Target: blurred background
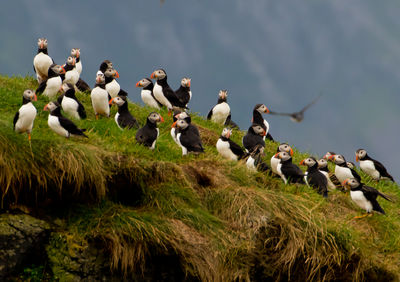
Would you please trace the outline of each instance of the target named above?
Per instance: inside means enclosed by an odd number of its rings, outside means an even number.
[[[170,86],[176,90],[183,76],[191,77],[193,98],[189,105],[192,110],[205,116],[215,103],[219,89],[228,89],[228,101],[231,107],[232,118],[245,131],[250,125],[252,108],[258,103],[265,103],[273,112],[297,112],[322,92],[322,98],[307,111],[303,123],[293,123],[286,117],[266,115],[271,127],[270,132],[276,140],[288,142],[301,150],[321,157],[328,150],[344,154],[348,161],[355,161],[354,153],[357,148],[365,148],[371,156],[381,161],[396,180],[400,182],[399,152],[397,148],[400,142],[400,16],[400,1],[382,2],[371,0],[335,1],[313,0],[285,1],[266,0],[228,1],[194,0],[178,1],[166,0],[162,5],[158,0],[138,1],[77,1],[15,0],[3,2],[0,14],[0,74],[12,76],[33,75],[33,58],[37,51],[37,38],[46,37],[49,43],[49,54],[58,64],[64,64],[72,47],[80,48],[83,67],[82,78],[92,86],[100,63],[105,59],[110,59],[120,74],[119,82],[132,101],[141,103],[140,90],[134,87],[136,82],[160,67],[166,69]]]

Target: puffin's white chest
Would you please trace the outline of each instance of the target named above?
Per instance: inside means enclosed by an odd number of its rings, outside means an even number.
[[[114,118],[117,125],[122,131],[123,129],[119,124],[118,119],[120,114],[118,112],[115,114],[115,118]]]
[[[43,95],[47,96],[51,99],[55,98],[55,97],[60,89],[60,88],[62,84],[62,80],[60,76],[55,76],[57,77],[53,77],[47,80],[46,85],[46,87],[43,93]]]
[[[30,133],[32,131],[33,125],[37,112],[36,108],[35,108],[31,102],[28,103],[23,105],[22,105],[19,110],[19,116],[17,121],[15,125],[15,131],[20,133],[24,132],[28,132]]]
[[[360,161],[360,167],[363,172],[369,175],[375,180],[379,180],[380,176],[380,175],[379,171],[377,171],[373,162],[374,161],[368,160],[364,160]]]
[[[350,191],[350,195],[352,200],[361,208],[367,211],[368,213],[372,211],[373,207],[370,201],[367,200],[364,195],[362,191]]]
[[[255,159],[253,157],[249,156],[246,162],[246,165],[248,169],[253,171],[257,171],[257,169],[255,165]]]
[[[279,159],[274,156],[272,156],[270,161],[271,167],[272,172],[279,175],[281,174],[277,171],[277,167],[280,162],[280,159]]]
[[[234,160],[234,161],[238,160],[238,156],[234,154],[230,148],[230,145],[228,141],[224,141],[220,139],[219,138],[216,144],[217,151],[225,158],[230,160]]]
[[[187,148],[183,146],[180,140],[181,138],[181,133],[178,133],[176,138],[178,142],[179,146],[180,145],[182,149],[182,155],[187,155],[188,153],[188,152]]]
[[[173,137],[174,142],[178,144],[179,146],[180,144],[178,140],[177,141],[176,128],[174,127],[172,128],[171,128],[170,132],[172,139]]]
[[[77,101],[71,98],[64,96],[62,100],[61,104],[63,111],[74,118],[79,119],[80,119],[80,117],[78,113],[78,105]]]
[[[285,176],[282,172],[281,167],[282,167],[282,163],[280,161],[277,166],[277,172],[280,177],[281,175],[281,177],[285,184],[287,184],[287,180]]]
[[[336,187],[331,180],[328,172],[322,170],[318,170],[326,177],[327,181],[329,190],[331,191],[335,189],[336,189]]]
[[[223,102],[219,104],[215,105],[212,111],[212,115],[211,120],[216,123],[223,124],[224,124],[226,120],[230,113],[230,109],[229,105],[225,102]]]
[[[65,137],[69,137],[69,134],[67,130],[66,130],[60,125],[59,120],[57,116],[49,115],[48,120],[48,124],[51,129],[56,133],[61,136]]]
[[[112,81],[106,84],[106,89],[107,91],[110,95],[113,98],[117,96],[120,90],[120,86],[118,82],[114,79]]]
[[[147,105],[154,108],[160,109],[160,108],[157,102],[153,97],[150,90],[144,90],[144,88],[141,92],[141,97],[143,102]]]
[[[33,62],[36,72],[37,73],[43,78],[46,78],[47,76],[48,70],[50,66],[53,62],[51,58],[47,55],[41,52],[35,56]]]
[[[78,82],[79,78],[79,73],[76,68],[74,68],[71,70],[66,72],[65,76],[64,83],[70,83],[74,85]]]
[[[82,72],[82,64],[81,60],[77,63],[76,63],[75,67],[77,71],[79,74],[79,76]]]
[[[153,142],[151,147],[149,148],[152,150],[156,149],[155,148],[156,142],[159,136],[159,130],[160,129],[156,128],[157,132],[157,137]]]
[[[99,114],[104,115],[108,117],[110,112],[108,100],[108,94],[106,90],[99,87],[96,87],[92,90],[91,95],[92,104],[95,114]]]
[[[161,104],[165,106],[169,109],[172,109],[172,105],[169,101],[164,95],[162,89],[162,87],[156,82],[154,85],[153,89],[153,93],[155,97]]]
[[[350,169],[346,167],[343,167],[336,165],[335,170],[335,174],[336,176],[340,182],[341,183],[347,179],[350,178],[354,178],[354,176],[352,174]]]

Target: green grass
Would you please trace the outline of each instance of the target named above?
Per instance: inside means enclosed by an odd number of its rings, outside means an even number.
[[[88,119],[77,122],[80,128],[86,128],[89,138],[63,138],[52,132],[47,125],[47,113],[42,110],[48,99],[39,96],[35,105],[38,110],[30,144],[25,134],[15,134],[12,129],[12,120],[22,101],[21,94],[27,88],[35,89],[37,85],[33,78],[8,78],[0,75],[0,183],[3,209],[9,209],[16,205],[26,205],[32,208],[44,205],[48,199],[67,203],[56,213],[47,213],[46,218],[62,220],[62,227],[53,236],[48,247],[49,259],[55,278],[63,277],[63,257],[74,251],[77,242],[84,245],[93,240],[100,242],[105,254],[109,254],[111,270],[129,277],[140,277],[154,257],[166,254],[177,258],[181,268],[187,277],[203,280],[257,280],[274,279],[311,280],[336,279],[351,280],[374,279],[383,273],[386,280],[400,279],[400,223],[399,188],[394,184],[382,182],[377,185],[361,173],[366,183],[391,196],[396,202],[379,201],[388,215],[377,215],[358,220],[352,218],[363,213],[350,199],[348,195],[339,191],[330,192],[328,199],[324,199],[306,185],[283,185],[281,179],[260,173],[249,172],[243,164],[220,159],[214,144],[223,128],[195,114],[192,119],[200,128],[206,154],[181,157],[181,150],[173,141],[169,133],[172,120],[164,109],[160,111],[166,122],[160,124],[160,135],[154,152],[134,142],[136,130],[119,130],[113,118],[117,108],[112,108],[112,117],[95,120],[89,94],[76,93],[87,109]],[[128,107],[142,125],[151,109],[131,103]],[[267,142],[265,159],[267,163],[276,150],[277,143]],[[293,163],[298,163],[308,155],[295,150]],[[236,130],[231,138],[239,143],[244,133]]]

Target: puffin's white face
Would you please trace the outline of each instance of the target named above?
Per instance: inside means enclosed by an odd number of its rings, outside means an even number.
[[[177,122],[177,126],[181,129],[185,129],[190,125],[185,121],[187,120],[182,119],[179,119]]]
[[[78,48],[72,48],[71,52],[71,56],[74,57],[79,58],[80,56],[80,49]]]
[[[105,75],[103,73],[99,72],[98,74],[97,72],[96,79],[96,83],[99,84],[104,84],[105,82]]]
[[[37,101],[37,97],[34,91],[30,89],[26,89],[23,93],[24,98],[29,100],[32,101]]]
[[[152,73],[150,78],[152,79],[161,80],[159,79],[164,79],[166,77],[166,73],[163,69],[159,69],[157,70],[156,70]]]
[[[318,160],[318,168],[323,168],[327,167],[328,163],[327,160],[322,158],[323,159]]]
[[[359,186],[361,184],[356,180],[358,179],[352,178],[351,179],[347,179],[342,183],[342,187],[343,186],[348,189],[355,188]]]
[[[335,164],[342,164],[346,162],[345,159],[342,155],[331,155],[329,158],[329,160],[333,160]]]
[[[229,139],[232,133],[232,130],[229,128],[224,128],[221,135],[224,137]]]
[[[258,125],[253,125],[252,127],[254,131],[257,135],[264,136],[266,135],[266,131],[264,130],[262,126]]]
[[[186,87],[190,87],[191,83],[191,79],[189,78],[185,78],[187,77],[183,78],[182,78],[181,82],[181,86]]]
[[[152,123],[163,122],[164,120],[162,116],[158,113],[157,112],[153,112],[149,114],[148,118]]]
[[[38,47],[41,49],[45,49],[46,47],[47,49],[48,43],[46,38],[39,38],[38,41]]]
[[[182,112],[181,112],[175,116],[177,119],[184,119],[188,117],[190,117],[188,113],[184,111]]]
[[[67,64],[70,65],[75,66],[76,62],[76,59],[73,57],[69,56],[67,60]]]
[[[263,104],[261,104],[257,109],[258,112],[263,113],[269,113],[269,111],[267,107]]]
[[[286,152],[289,153],[292,157],[293,153],[293,149],[286,143],[283,143],[279,145],[278,150],[278,151],[282,152]]]
[[[152,81],[146,78],[144,78],[136,83],[136,87],[146,87],[152,83]]]
[[[44,111],[50,111],[50,112],[54,110],[59,107],[59,104],[56,102],[49,102],[46,106],[45,104]]]
[[[70,89],[74,89],[74,86],[70,83],[63,83],[60,90],[63,94],[64,93],[68,90]]]
[[[112,98],[110,102],[113,104],[116,104],[118,106],[122,106],[126,101],[126,100],[119,96],[115,96],[117,97]]]
[[[285,161],[291,159],[291,156],[286,152],[280,152],[276,154],[275,153],[275,157],[282,160],[283,161]]]
[[[65,73],[65,69],[62,66],[58,65],[54,65],[50,66],[50,67],[54,73],[55,72],[57,74],[63,74]]]
[[[105,76],[108,77],[116,78],[117,76],[117,72],[116,70],[112,68],[108,68],[104,73]]]
[[[367,154],[366,150],[364,149],[358,149],[355,154],[356,156],[356,161],[359,161],[364,159]]]
[[[228,91],[226,90],[220,90],[218,95],[220,99],[226,99],[228,95]]]
[[[308,158],[307,158],[300,162],[300,165],[306,165],[307,167],[311,167],[315,165],[316,163],[317,165],[317,162],[315,158],[311,157],[310,157]]]

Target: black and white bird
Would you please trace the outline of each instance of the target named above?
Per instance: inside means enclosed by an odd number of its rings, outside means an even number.
[[[178,109],[182,111],[186,108],[185,104],[181,102],[178,98],[176,94],[169,85],[167,81],[167,75],[164,69],[158,69],[153,72],[150,77],[152,79],[156,79],[156,83],[154,84],[153,91],[154,96],[156,100],[166,107],[171,112],[176,109]]]
[[[176,138],[178,142],[182,149],[182,156],[186,155],[191,152],[196,153],[200,153],[204,152],[204,150],[200,136],[199,137],[197,126],[195,129],[195,126],[190,123],[189,123],[187,119],[179,119],[179,117],[176,123],[177,129],[177,136]]]
[[[65,70],[65,74],[61,75],[62,79],[63,79],[63,83],[69,83],[75,86],[78,81],[80,77],[80,75],[77,70],[75,66],[76,66],[76,60],[74,57],[70,56],[67,59],[67,61],[63,66]]]
[[[304,183],[304,176],[305,176],[302,170],[296,165],[292,163],[292,157],[286,152],[280,152],[276,154],[274,156],[281,160],[277,167],[277,170],[279,177],[280,175],[285,184],[292,183]]]
[[[75,58],[75,63],[76,61],[75,67],[80,76],[82,72],[82,63],[80,53],[80,49],[78,48],[73,48],[72,47],[70,56],[74,58]],[[79,90],[80,91],[84,92],[86,91],[91,92],[91,89],[89,85],[80,77],[77,83],[76,82],[76,86]]]
[[[61,106],[63,111],[72,117],[76,119],[84,119],[87,117],[85,108],[75,95],[75,89],[73,85],[69,83],[62,85],[62,88],[65,93],[59,96],[57,100],[57,101]]]
[[[378,181],[381,179],[388,179],[394,182],[394,181],[393,177],[389,174],[383,164],[376,160],[371,158],[367,153],[368,152],[364,149],[358,149],[355,154],[356,156],[356,161],[360,163],[360,167],[362,171],[370,176],[375,180]]]
[[[264,141],[267,137],[270,140],[274,141],[272,137],[269,132],[270,127],[269,124],[262,116],[263,113],[269,113],[269,109],[263,104],[258,104],[254,106],[253,112],[252,123],[262,125],[266,132],[266,136],[264,136]]]
[[[327,160],[323,158],[319,160],[318,161],[318,169],[324,174],[327,179],[328,187],[328,189],[332,191],[333,190],[337,188],[341,188],[342,187],[340,182],[336,177],[334,173],[329,171],[328,164]]]
[[[117,125],[121,130],[125,128],[131,129],[132,128],[139,128],[139,124],[135,117],[133,117],[128,108],[128,102],[126,97],[124,96],[119,96],[112,98],[109,102],[110,104],[114,104],[118,106],[118,111],[115,116],[115,121]]]
[[[386,195],[380,192],[376,189],[372,187],[365,185],[356,179],[352,178],[350,179],[346,179],[342,184],[345,188],[350,189],[350,194],[351,198],[360,208],[365,210],[366,214],[362,216],[358,216],[354,218],[361,218],[366,216],[374,211],[381,212],[379,213],[386,214],[382,208],[377,201],[377,197],[380,196],[386,200],[391,201]]]
[[[48,55],[48,51],[47,46],[48,46],[48,42],[46,38],[39,38],[38,41],[38,50],[36,55],[33,60],[34,71],[35,71],[37,78],[37,80],[39,84],[41,83],[48,78],[48,71],[51,65],[54,64],[54,60]]]
[[[305,159],[300,162],[300,165],[304,165],[307,166],[307,170],[304,178],[307,185],[316,189],[319,194],[326,198],[328,197],[328,181],[326,177],[318,168],[318,163],[316,159],[312,157],[310,157]]]
[[[331,155],[328,160],[332,160],[336,165],[335,168],[335,174],[338,180],[342,183],[347,179],[350,178],[354,178],[358,180],[356,181],[361,181],[361,178],[356,171],[348,167],[347,163],[343,155],[335,154],[337,155]]]
[[[264,147],[260,145],[257,145],[250,154],[247,154],[247,158],[246,163],[247,168],[253,171],[267,172],[270,169],[266,163],[262,160],[262,156],[264,155]],[[242,157],[246,158],[246,154]]]
[[[142,88],[141,93],[141,98],[144,103],[149,106],[160,110],[163,105],[155,98],[153,91],[154,85],[152,81],[148,78],[144,78],[142,79],[136,83],[136,87],[138,87]]]
[[[230,137],[232,133],[232,129],[228,128],[224,128],[216,144],[217,151],[225,158],[227,159],[236,161],[242,159],[245,154],[243,150],[240,145],[239,145],[230,139]]]
[[[32,103],[32,101],[37,101],[37,97],[33,90],[28,89],[23,92],[23,100],[22,105],[15,115],[13,121],[14,131],[18,133],[22,133],[26,132],[28,135],[28,139],[31,140],[31,134],[35,118],[36,118],[37,111],[35,107]]]
[[[164,121],[163,117],[158,113],[157,112],[153,112],[148,115],[145,125],[137,131],[136,136],[136,140],[138,143],[150,148],[152,150],[156,149],[155,148],[156,142],[159,135],[159,130],[157,127],[157,123],[162,122]]]
[[[98,73],[100,72],[104,74],[107,69],[113,69],[113,65],[111,61],[109,60],[105,60],[100,64]],[[119,78],[119,75],[117,71],[117,75]]]
[[[266,134],[266,132],[264,128],[260,125],[256,124],[252,124],[249,128],[246,134],[242,139],[242,143],[247,153],[251,153],[255,146],[260,145],[265,148],[265,142],[263,138]]]
[[[43,110],[50,112],[48,119],[48,124],[51,129],[57,134],[64,137],[68,138],[72,136],[82,136],[87,138],[88,136],[85,135],[84,132],[87,129],[81,129],[76,126],[72,121],[65,117],[61,113],[61,108],[59,102],[51,102],[46,104]]]
[[[122,89],[121,88],[119,84],[116,80],[116,78],[119,78],[119,73],[114,69],[109,68],[104,72],[105,78],[106,89],[112,98],[113,98],[117,96],[123,96],[127,97],[128,93]]]
[[[277,148],[277,153],[282,152],[286,152],[291,156],[293,156],[293,150],[288,143],[281,143]],[[278,175],[279,175],[278,170],[277,172],[277,167],[281,160],[274,155],[271,157],[270,164],[272,172]]]
[[[180,88],[175,91],[176,95],[183,105],[185,105],[186,108],[192,97],[191,86],[191,79],[186,77],[185,77],[181,79],[181,84]]]
[[[321,93],[319,96],[315,98],[312,102],[307,105],[302,109],[298,112],[290,113],[281,113],[270,111],[270,114],[275,115],[289,116],[292,121],[295,122],[301,122],[304,118],[304,114],[307,109],[311,106],[318,101],[318,100],[322,95]]]
[[[330,156],[335,155],[336,155],[336,153],[331,151],[327,152],[323,157],[323,159],[327,159],[325,160],[332,161],[333,163],[333,158],[331,159],[330,160]],[[347,166],[352,169],[356,168],[355,167],[354,163],[346,161]],[[341,186],[341,183],[340,184]]]
[[[35,92],[37,94],[41,93],[51,99],[55,98],[62,85],[62,80],[61,75],[65,74],[65,70],[62,66],[55,64],[53,64],[49,67],[48,72],[47,79],[41,82]]]
[[[207,116],[207,119],[219,124],[224,125],[229,125],[233,127],[238,127],[235,123],[231,121],[231,112],[230,107],[227,102],[228,91],[226,90],[220,90],[218,94],[218,99],[217,103],[209,112]]]
[[[94,88],[92,89],[91,94],[91,98],[92,104],[96,118],[97,120],[99,116],[100,115],[108,117],[109,117],[110,113],[110,110],[109,101],[111,98],[110,94],[107,91],[105,87],[105,78],[104,74],[100,72],[100,73],[97,74],[96,79],[96,84]]]

